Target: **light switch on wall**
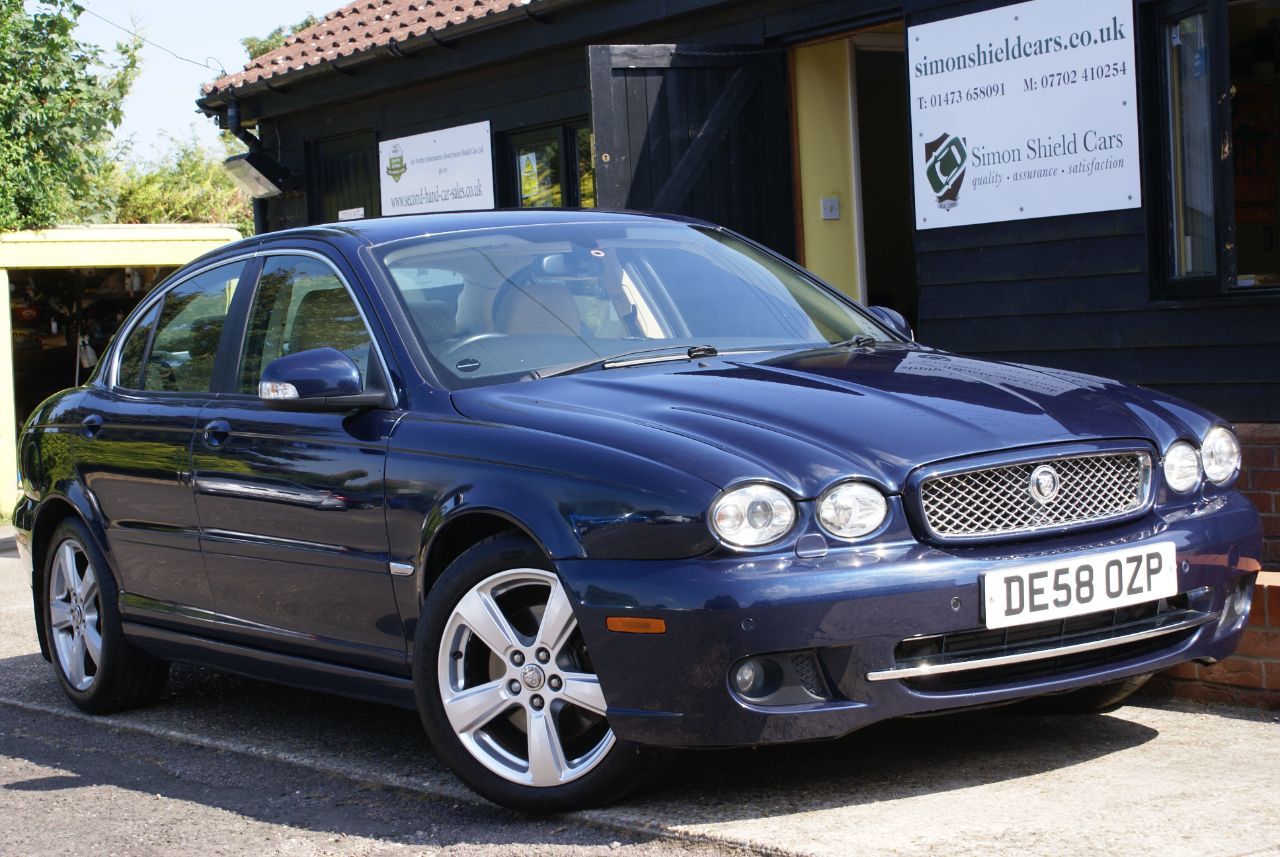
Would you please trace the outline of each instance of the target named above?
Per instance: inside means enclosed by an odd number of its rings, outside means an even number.
[[[836,220],[840,219],[840,201],[838,196],[830,196],[821,198],[821,218],[824,220]]]

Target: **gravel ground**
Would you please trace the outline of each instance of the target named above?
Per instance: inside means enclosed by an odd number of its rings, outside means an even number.
[[[1149,702],[1097,717],[1022,716],[1005,710],[887,723],[826,744],[683,754],[663,785],[618,807],[539,820],[496,808],[470,795],[434,758],[413,712],[286,689],[190,667],[176,667],[165,697],[151,708],[105,718],[85,718],[67,704],[35,646],[28,585],[15,560],[0,558],[0,819],[0,853],[282,853],[286,854],[481,853],[487,854],[652,853],[720,854],[747,851],[794,854],[1124,855],[1280,855],[1280,716],[1256,711]]]

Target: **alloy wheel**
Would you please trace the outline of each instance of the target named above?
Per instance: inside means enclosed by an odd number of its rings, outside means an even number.
[[[520,568],[494,574],[469,590],[455,605],[443,632],[438,653],[439,694],[450,726],[468,752],[494,774],[514,783],[536,787],[553,787],[579,779],[600,764],[616,741],[605,718],[606,706],[601,687],[580,634],[567,593],[554,573],[540,569]]]
[[[49,595],[50,628],[60,667],[67,681],[76,691],[85,692],[91,688],[98,674],[102,656],[101,599],[97,575],[83,546],[73,539],[67,539],[57,546],[50,574]]]

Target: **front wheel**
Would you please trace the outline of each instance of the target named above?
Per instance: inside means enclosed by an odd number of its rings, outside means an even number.
[[[474,546],[454,560],[428,595],[415,639],[414,678],[416,696],[425,729],[442,759],[475,791],[497,803],[524,811],[561,811],[612,802],[655,776],[666,753],[619,741],[608,724],[605,698],[565,589],[541,552],[522,537],[501,533]]]
[[[1019,703],[1019,708],[1026,713],[1043,714],[1091,714],[1106,713],[1117,709],[1152,677],[1152,672],[1128,678],[1065,692],[1034,697]]]

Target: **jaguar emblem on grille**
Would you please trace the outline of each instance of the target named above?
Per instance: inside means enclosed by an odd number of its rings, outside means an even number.
[[[1054,500],[1058,496],[1060,485],[1060,478],[1057,471],[1050,465],[1041,465],[1032,472],[1029,482],[1029,491],[1032,497],[1042,505],[1046,505]]]

